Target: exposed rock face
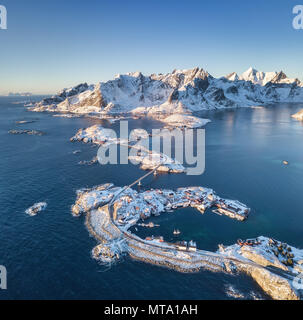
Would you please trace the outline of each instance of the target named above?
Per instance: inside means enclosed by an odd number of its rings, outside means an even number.
[[[107,104],[102,95],[100,88],[100,84],[99,84],[95,86],[94,90],[90,91],[89,94],[83,94],[80,99],[76,101],[72,98],[68,98],[63,102],[62,103],[63,107],[66,103],[70,108],[76,109],[80,107],[91,106],[96,107],[101,111],[105,108]],[[60,104],[58,106],[60,109]]]
[[[241,248],[241,254],[246,258],[257,263],[258,264],[264,266],[273,266],[279,268],[283,270],[288,271],[288,267],[281,263],[277,257],[273,255],[269,255],[266,251],[266,249],[260,248],[256,249],[255,247],[244,246],[242,247]]]
[[[83,84],[80,84],[75,87],[67,89],[64,89],[61,91],[56,95],[50,98],[43,99],[41,102],[37,103],[35,107],[38,108],[42,107],[41,108],[43,109],[43,107],[47,106],[51,109],[55,109],[58,104],[59,104],[69,97],[71,97],[75,96],[80,93],[86,91],[88,88],[87,82]]]
[[[264,291],[274,299],[279,300],[300,300],[300,297],[287,279],[277,275],[263,268],[255,268],[247,267],[245,271],[253,278]]]
[[[298,290],[294,285],[293,281],[295,277],[301,273],[301,262],[303,255],[303,250],[301,250],[275,240],[261,236],[254,240],[254,244],[241,246],[237,244],[224,248],[222,254],[223,252],[231,257],[238,258],[244,258],[253,263],[257,265],[256,266],[248,264],[239,265],[238,270],[245,272],[249,275],[259,284],[262,289],[274,299],[283,300],[298,300],[303,297],[302,290]]]
[[[173,73],[145,76],[140,72],[129,73],[124,75],[117,75],[114,80],[103,82],[89,86],[85,83],[70,89],[65,89],[55,96],[42,101],[28,110],[37,111],[48,111],[82,113],[122,113],[135,111],[154,113],[174,113],[177,106],[182,105],[185,110],[194,111],[206,109],[246,106],[276,102],[303,102],[303,86],[298,79],[290,79],[282,72],[259,72],[251,67],[239,77],[235,72],[218,79],[213,77],[203,69],[195,68],[187,70],[174,70]]]

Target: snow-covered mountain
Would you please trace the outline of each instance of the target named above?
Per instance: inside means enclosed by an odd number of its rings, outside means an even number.
[[[227,76],[225,77],[228,79],[232,81],[239,80],[249,81],[253,83],[254,84],[258,84],[262,86],[264,86],[268,83],[285,84],[291,84],[296,83],[300,86],[300,81],[297,79],[291,79],[286,76],[283,72],[284,71],[276,72],[261,72],[251,67],[241,75],[239,76],[234,72]]]
[[[171,73],[145,76],[140,72],[130,73],[123,75],[118,75],[112,80],[91,85],[84,83],[72,88],[63,90],[55,96],[42,100],[29,110],[36,111],[44,111],[82,113],[123,113],[127,112],[156,114],[161,113],[184,113],[206,109],[224,108],[257,105],[276,102],[303,102],[303,84],[297,79],[290,79],[282,72],[260,72],[254,69],[250,68],[240,76],[235,73],[219,78],[214,78],[205,70],[198,68],[186,70],[175,70]]]

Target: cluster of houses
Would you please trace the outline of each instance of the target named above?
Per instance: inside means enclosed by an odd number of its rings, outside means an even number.
[[[220,200],[216,200],[215,204],[216,208],[215,212],[217,212],[220,214],[222,214],[238,220],[245,220],[248,216],[250,209],[243,204],[236,200],[230,201],[232,200],[222,199],[218,199]]]
[[[164,189],[152,189],[140,192],[130,188],[122,192],[113,203],[113,220],[118,224],[123,225],[127,228],[141,220],[145,220],[152,216],[157,216],[162,212],[174,210],[180,208],[193,207],[203,213],[209,208],[215,207],[217,213],[225,215],[235,219],[242,220],[246,219],[250,209],[239,201],[223,199],[216,195],[212,189],[196,186],[198,187],[183,187],[176,190]],[[75,215],[103,205],[110,201],[116,193],[123,189],[113,186],[113,184],[106,184],[78,192],[78,197],[76,203],[73,207],[73,212]]]

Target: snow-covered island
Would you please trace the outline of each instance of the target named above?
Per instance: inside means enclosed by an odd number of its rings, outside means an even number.
[[[21,121],[16,121],[16,124],[20,125],[33,123],[37,121],[38,120],[19,120]]]
[[[167,125],[168,127],[179,128],[197,128],[205,126],[206,124],[210,122],[210,120],[208,119],[204,119],[197,117],[189,115],[181,114],[174,114],[169,116],[162,119],[161,121]]]
[[[303,109],[301,110],[300,111],[293,115],[291,116],[294,118],[300,121],[303,121]]]
[[[244,272],[253,278],[265,292],[275,299],[299,299],[303,297],[301,288],[296,285],[303,272],[303,251],[276,240],[264,237],[248,240],[238,240],[237,244],[230,246],[219,245],[219,249],[216,253],[198,249],[195,241],[171,243],[166,241],[161,237],[155,237],[151,236],[143,239],[129,231],[130,226],[139,225],[138,220],[145,220],[152,216],[156,215],[182,207],[193,206],[203,213],[208,208],[215,207],[220,213],[242,221],[247,217],[249,210],[245,205],[237,201],[221,199],[212,189],[200,187],[191,187],[179,188],[175,191],[166,189],[153,189],[140,192],[127,187],[121,188],[109,183],[89,189],[78,190],[76,201],[71,210],[74,216],[86,213],[86,225],[90,233],[100,243],[91,251],[94,258],[105,263],[112,263],[122,255],[129,254],[132,258],[153,264],[165,266],[183,272],[195,272],[202,268],[217,272],[233,273]]]
[[[37,112],[44,111],[75,114],[93,114],[103,116],[118,114],[140,114],[151,116],[162,114],[185,114],[202,110],[260,105],[277,102],[303,102],[303,84],[297,79],[290,79],[282,72],[261,72],[251,68],[241,75],[234,73],[218,78],[213,77],[206,71],[198,67],[190,70],[175,70],[171,73],[145,76],[140,72],[128,73],[124,75],[118,75],[112,80],[91,85],[84,83],[72,88],[63,90],[53,97],[45,99],[28,109]]]
[[[46,209],[47,205],[47,203],[45,202],[40,202],[38,203],[37,203],[32,206],[25,211],[25,213],[31,216],[35,216],[36,215],[40,212]]]
[[[238,220],[245,220],[249,213],[250,209],[243,204],[236,200],[229,200],[221,198],[211,189],[200,187],[191,187],[179,188],[175,191],[167,189],[153,189],[142,192],[138,192],[131,188],[114,187],[113,184],[106,184],[90,189],[78,190],[76,203],[72,208],[73,214],[77,216],[82,213],[97,209],[114,199],[113,205],[114,209],[113,219],[119,222],[126,230],[140,219],[144,220],[148,218],[152,215],[157,216],[162,212],[183,207],[191,206],[203,213],[210,207],[214,207],[216,211],[222,215],[225,215]]]
[[[132,130],[128,139],[121,139],[113,136],[111,130],[103,127],[100,125],[95,125],[85,129],[81,129],[69,140],[73,142],[76,141],[81,141],[85,143],[92,143],[98,145],[115,144],[124,146],[131,147],[135,150],[137,150],[136,154],[129,155],[129,160],[139,164],[142,170],[152,170],[156,168],[158,172],[181,173],[185,172],[186,170],[183,165],[176,160],[171,158],[163,153],[153,152],[143,146],[136,147],[135,143],[139,140],[144,139],[149,139],[149,134],[144,130],[140,129],[136,129]],[[95,159],[95,163],[98,161]]]
[[[11,129],[13,130],[9,130],[8,133],[13,134],[22,134],[33,135],[37,135],[41,136],[45,134],[44,132],[38,130],[26,129],[20,130],[22,129]]]

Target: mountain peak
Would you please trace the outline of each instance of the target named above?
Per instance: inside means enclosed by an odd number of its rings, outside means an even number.
[[[225,78],[231,81],[235,81],[239,80],[239,77],[237,73],[235,72],[233,72],[225,76]]]
[[[258,73],[258,70],[252,67],[250,67],[241,75],[245,76],[245,75],[249,76],[250,75],[254,75]]]

